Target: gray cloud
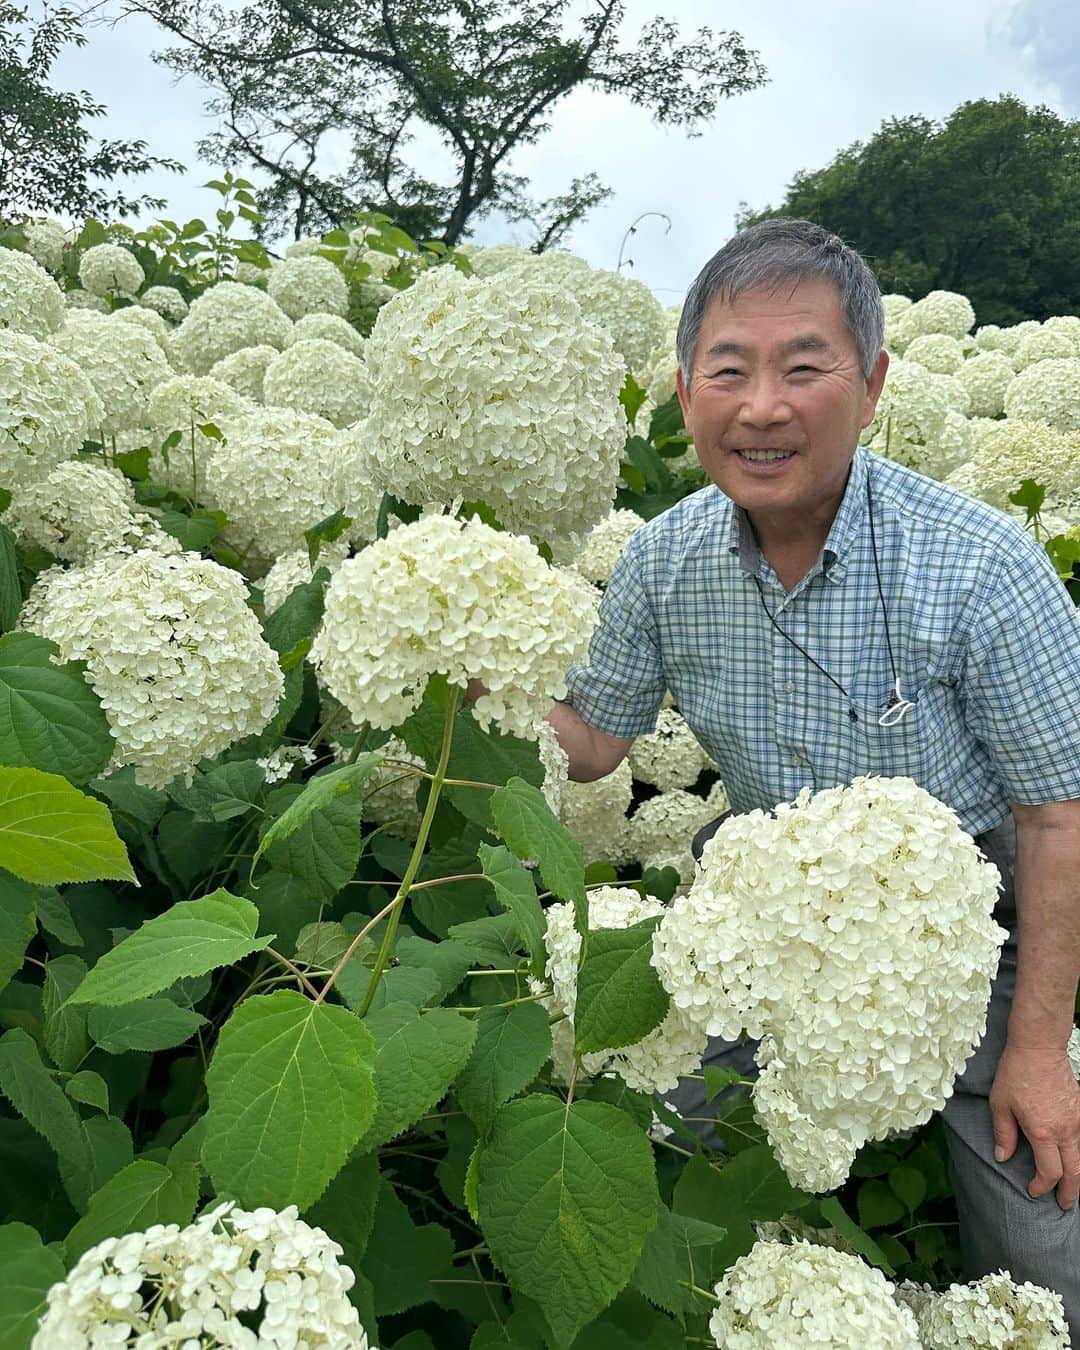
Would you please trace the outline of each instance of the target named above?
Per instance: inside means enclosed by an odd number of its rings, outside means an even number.
[[[990,29],[996,41],[1013,46],[1031,71],[1054,85],[1068,111],[1074,115],[1080,111],[1080,9],[1074,0],[1015,0],[1008,9],[996,17]]]

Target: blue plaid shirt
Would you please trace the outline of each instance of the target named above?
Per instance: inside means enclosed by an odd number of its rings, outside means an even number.
[[[713,485],[696,492],[642,527],[623,552],[606,593],[585,663],[570,668],[568,700],[586,723],[614,736],[632,737],[652,731],[666,688],[717,767],[736,811],[773,807],[804,788],[825,789],[864,774],[909,776],[956,811],[966,831],[979,835],[1007,817],[1010,801],[1032,804],[1080,798],[1080,618],[1040,545],[1006,515],[861,448],[856,453],[842,502],[818,562],[789,592],[760,552],[745,514]],[[882,587],[902,695],[916,705],[893,727],[877,724],[894,682],[875,575],[866,487],[869,474]],[[848,692],[844,695],[772,626],[754,578],[778,624]]]

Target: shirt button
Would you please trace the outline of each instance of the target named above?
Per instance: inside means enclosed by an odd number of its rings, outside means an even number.
[[[785,692],[789,693],[793,693],[796,687],[795,682],[789,679],[784,686]]]
[[[791,762],[793,766],[798,767],[803,764],[804,761],[800,755],[794,754],[791,758]]]

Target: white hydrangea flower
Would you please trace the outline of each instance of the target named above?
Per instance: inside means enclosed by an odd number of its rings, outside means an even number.
[[[709,1329],[717,1346],[727,1350],[778,1350],[782,1347],[813,1346],[826,1350],[850,1350],[858,1346],[873,1346],[875,1350],[920,1350],[921,1344],[914,1315],[893,1299],[894,1287],[881,1272],[854,1255],[809,1242],[784,1243],[758,1240],[751,1251],[734,1262],[714,1289],[720,1303],[710,1316]]]
[[[865,1141],[923,1124],[950,1096],[954,1079],[984,1031],[990,984],[1005,933],[991,918],[1000,876],[960,828],[954,813],[909,779],[857,778],[850,786],[800,794],[793,803],[729,818],[707,844],[691,894],[675,899],[655,938],[653,962],[671,996],[713,1036],[762,1038],[767,1097],[762,1114],[781,1159],[795,1157],[820,1180],[830,1164],[822,1154],[834,1130],[847,1141],[829,1180]]]
[[[81,564],[121,542],[126,531],[134,522],[135,500],[131,486],[121,473],[99,464],[80,461],[68,461],[57,466],[45,478],[32,480],[12,489],[12,501],[2,520],[21,540],[40,546],[62,561]]]
[[[0,246],[0,331],[9,330],[43,340],[61,328],[65,319],[65,307],[63,294],[53,277],[27,253]]]
[[[557,816],[560,811],[563,795],[568,779],[569,761],[553,727],[543,718],[535,723],[534,732],[538,747],[539,757],[545,772],[542,788],[543,794],[552,813]]]
[[[348,539],[343,537],[321,545],[314,568],[310,561],[307,546],[283,553],[278,557],[259,583],[263,596],[264,613],[268,616],[277,610],[296,586],[311,581],[315,571],[325,568],[332,573],[348,554],[350,547]]]
[[[1043,330],[1063,334],[1069,339],[1073,346],[1073,354],[1080,357],[1080,316],[1070,314],[1052,316],[1046,319],[1042,325]]]
[[[892,326],[897,349],[904,353],[908,344],[917,337],[928,334],[943,334],[961,340],[969,334],[975,319],[974,309],[967,297],[957,293],[940,290],[934,290],[902,311]]]
[[[676,347],[676,336],[681,314],[681,306],[673,306],[663,311],[665,331],[641,368],[638,381],[654,407],[667,403],[676,391],[676,373],[678,366]]]
[[[126,323],[142,329],[153,337],[164,354],[171,368],[170,374],[182,370],[183,364],[170,326],[162,316],[154,310],[137,305],[121,307],[111,313],[112,321],[119,323]]]
[[[897,1287],[896,1299],[915,1315],[922,1344],[928,1350],[965,1350],[1006,1347],[1010,1350],[1063,1350],[1071,1345],[1060,1294],[1029,1282],[1016,1283],[1005,1270],[966,1284],[954,1284],[939,1294],[928,1287],[906,1282]]]
[[[938,377],[918,364],[896,359],[891,363],[874,418],[861,434],[860,441],[876,452],[932,477],[943,478],[963,460],[964,454],[958,452],[954,437],[947,441],[946,436],[951,408]]]
[[[423,759],[413,754],[398,737],[391,737],[380,749],[386,759],[400,762],[391,764],[383,763],[375,769],[365,786],[364,820],[383,826],[388,834],[415,843],[421,822],[421,813],[417,805],[416,794],[423,780],[419,775],[410,773],[402,767],[402,762],[420,769],[426,768]]]
[[[881,296],[882,305],[887,323],[897,317],[912,306],[913,298],[899,293],[888,293]]]
[[[582,847],[585,863],[606,862],[614,866],[620,866],[631,860],[628,813],[632,800],[632,776],[629,762],[624,759],[612,772],[591,782],[568,781],[564,787],[559,813],[563,824]]]
[[[1005,411],[1008,417],[1033,421],[1043,419],[1063,431],[1080,431],[1080,356],[1040,361],[1017,374],[1007,388],[1005,399]]]
[[[99,429],[106,437],[138,425],[143,419],[150,394],[160,384],[173,376],[172,368],[154,336],[136,323],[116,321],[113,317],[84,312],[71,314],[65,327],[51,338],[51,344],[78,364],[93,386],[102,404],[103,414]]]
[[[775,1045],[766,1036],[756,1057],[765,1066],[755,1082],[753,1090],[753,1104],[756,1117],[766,1131],[775,1156],[791,1182],[799,1188],[812,1193],[820,1193],[836,1189],[846,1181],[858,1150],[850,1136],[838,1129],[820,1123],[803,1110],[785,1083],[786,1065],[775,1056]]]
[[[256,764],[263,770],[265,782],[271,784],[283,781],[289,778],[294,768],[298,765],[309,767],[316,761],[317,756],[314,750],[306,745],[283,745],[272,751],[266,756],[255,759]]]
[[[105,411],[89,379],[75,362],[51,345],[21,333],[0,329],[0,481],[9,488],[42,476],[65,460],[71,458],[100,426]]]
[[[70,290],[64,293],[64,302],[67,309],[72,310],[86,310],[106,314],[111,313],[111,307],[108,301],[101,297],[84,290]]]
[[[1017,346],[1013,359],[1016,371],[1022,371],[1039,362],[1050,359],[1058,360],[1076,358],[1077,354],[1073,341],[1068,335],[1041,326],[1039,329],[1024,336]]]
[[[971,400],[966,388],[956,376],[934,372],[930,372],[928,377],[931,382],[942,391],[950,409],[963,415],[966,419],[971,407]]]
[[[615,1070],[632,1090],[654,1092],[673,1091],[680,1077],[699,1070],[706,1043],[706,1036],[673,1005],[662,1023],[638,1042],[626,1046],[582,1055],[582,1069],[590,1077]],[[576,1004],[578,962],[581,949],[581,936],[574,927],[573,905],[557,902],[546,909],[545,945],[548,955],[544,971],[552,986],[551,1009],[565,1014],[571,1038]],[[588,892],[589,929],[623,929],[665,912],[662,902],[626,887],[604,886]]]
[[[357,724],[367,721],[376,728],[394,728],[418,706],[429,676],[438,672],[462,689],[470,678],[480,679],[488,690],[470,706],[478,721],[527,738],[534,735],[535,723],[566,690],[564,676],[567,665],[583,656],[595,614],[584,582],[548,565],[527,539],[494,530],[475,518],[465,523],[449,516],[431,515],[397,529],[342,564],[327,588],[323,625],[310,654],[330,693],[343,703]]]
[[[86,250],[79,262],[79,278],[84,289],[91,294],[102,298],[138,292],[145,280],[145,272],[135,255],[128,249],[118,244],[102,243]]]
[[[975,417],[994,418],[1002,415],[1006,390],[1014,375],[1013,367],[1008,357],[999,351],[989,350],[974,355],[966,360],[956,373],[955,378],[962,384],[970,399],[970,414]]]
[[[964,363],[964,349],[959,341],[955,338],[943,333],[927,333],[914,338],[907,346],[904,353],[904,360],[920,364],[932,372],[949,375],[957,372]]]
[[[253,347],[241,348],[218,361],[211,367],[209,378],[223,382],[245,398],[259,404],[264,403],[264,384],[266,371],[270,363],[280,355],[277,349],[266,344],[260,344]]]
[[[171,324],[179,324],[187,316],[189,306],[183,296],[175,287],[166,285],[155,285],[147,288],[139,298],[138,304],[158,314]]]
[[[621,554],[632,535],[646,523],[635,511],[622,509],[612,509],[604,519],[599,522],[589,531],[574,558],[572,564],[581,575],[593,583],[607,583]]]
[[[468,259],[476,275],[484,278],[495,275],[511,267],[534,263],[539,255],[530,250],[516,245],[504,243],[483,248],[466,244],[460,248]],[[556,256],[569,260],[568,265],[575,265],[581,270],[588,270],[586,261],[574,255],[553,251],[546,256]]]
[[[151,550],[126,556],[106,555],[86,566],[51,577],[36,623],[23,614],[23,625],[58,644],[63,659],[86,661],[86,680],[99,696],[117,746],[114,764],[134,764],[136,782],[161,789],[179,776],[189,781],[198,762],[263,729],[276,710],[284,682],[275,653],[264,640],[240,574],[190,552],[169,556]]]
[[[233,271],[232,280],[236,283],[265,289],[270,270],[269,266],[264,267],[256,263],[244,261],[237,261]]]
[[[364,435],[372,453],[377,486],[411,503],[484,500],[505,528],[541,538],[584,532],[609,513],[625,437],[625,418],[617,397],[623,382],[622,364],[603,333],[583,321],[574,297],[536,284],[524,274],[483,280],[465,277],[452,268],[434,268],[382,309],[364,351],[372,392]]]
[[[358,421],[366,411],[369,393],[366,369],[363,360],[331,340],[312,338],[290,344],[283,352],[277,353],[266,369],[264,384],[265,403],[323,417],[342,429]]]
[[[23,231],[26,250],[37,263],[51,273],[58,273],[63,265],[64,253],[69,241],[65,227],[57,221],[49,219],[28,220],[23,227]]]
[[[1074,1077],[1080,1080],[1080,1028],[1074,1027],[1068,1042],[1067,1053]]]
[[[217,361],[239,349],[264,344],[282,349],[291,330],[291,320],[270,296],[257,288],[232,281],[222,281],[211,287],[193,301],[187,315],[176,331],[176,339],[186,365],[194,374],[205,375]]]
[[[204,495],[206,466],[217,452],[220,442],[204,435],[198,427],[212,424],[226,435],[234,421],[254,411],[255,406],[226,383],[208,376],[181,374],[164,381],[152,391],[146,407],[147,442],[151,451],[151,472],[155,480],[201,499]],[[182,434],[179,444],[166,453],[161,446],[176,430]]]
[[[658,713],[656,730],[650,734],[637,737],[630,748],[629,761],[633,775],[637,780],[657,786],[662,792],[677,788],[692,787],[703,769],[710,767],[711,762],[682,716],[673,709],[663,709]]]
[[[972,460],[972,474],[979,495],[990,504],[1009,511],[1014,510],[1007,498],[1026,479],[1033,479],[1047,490],[1048,498],[1054,500],[1066,498],[1080,488],[1080,429],[1070,433],[1062,432],[1045,421],[1026,421],[1012,416],[979,428]]]
[[[340,269],[327,258],[319,256],[290,256],[271,267],[267,282],[267,293],[293,321],[312,313],[325,313],[343,316],[347,313],[349,300],[348,285]]]
[[[344,318],[336,314],[324,313],[310,313],[297,320],[285,344],[286,349],[298,341],[318,339],[334,342],[357,356],[363,356],[365,344],[364,336]]]
[[[109,1238],[86,1251],[66,1277],[48,1290],[47,1305],[30,1350],[59,1350],[70,1347],[184,1348],[220,1346],[290,1350],[298,1346],[331,1350],[373,1350],[348,1295],[356,1275],[339,1261],[344,1249],[323,1232],[300,1219],[295,1205],[278,1212],[267,1208],[245,1211],[228,1202],[217,1206],[186,1227],[154,1225],[145,1231]]]
[[[697,831],[727,809],[727,802],[722,790],[703,798],[679,788],[664,791],[640,804],[629,819],[629,843],[631,854],[644,866],[676,866],[684,883],[692,878],[695,865],[689,848]]]
[[[318,254],[324,245],[320,237],[303,237],[290,243],[285,251],[286,257],[305,257]]]
[[[980,352],[997,351],[1007,355],[1015,349],[1015,345],[1009,337],[1005,336],[1009,330],[995,324],[986,324],[976,329],[974,336],[975,349]]]

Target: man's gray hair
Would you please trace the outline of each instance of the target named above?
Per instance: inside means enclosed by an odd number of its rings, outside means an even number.
[[[737,233],[704,265],[687,294],[676,336],[676,352],[684,380],[688,383],[705,313],[716,296],[731,305],[744,291],[764,287],[772,292],[807,279],[825,279],[836,287],[844,320],[855,341],[863,376],[868,379],[883,345],[884,313],[878,282],[863,257],[834,234],[807,220],[781,217],[764,220]]]

